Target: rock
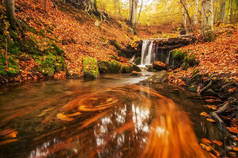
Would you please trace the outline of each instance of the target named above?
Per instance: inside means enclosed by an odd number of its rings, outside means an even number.
[[[142,71],[141,68],[134,64],[132,67],[133,71],[141,72]]]
[[[164,70],[162,71],[161,71],[158,73],[152,76],[149,80],[154,83],[166,83],[168,80],[168,72]]]
[[[155,61],[153,64],[153,69],[160,71],[163,70],[167,70],[167,65],[164,63],[159,61]]]
[[[93,80],[99,77],[99,73],[98,64],[96,59],[91,57],[86,57],[83,61],[83,67],[84,79],[89,80]]]
[[[118,61],[113,60],[111,61],[101,61],[98,63],[99,71],[102,73],[119,73],[120,69],[120,65]]]
[[[132,71],[131,76],[143,76],[142,72]]]
[[[123,73],[131,73],[133,70],[132,66],[124,64],[121,66],[121,68],[120,72]]]

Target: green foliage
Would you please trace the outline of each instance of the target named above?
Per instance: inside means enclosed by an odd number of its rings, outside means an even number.
[[[98,63],[96,59],[91,57],[86,57],[83,61],[83,68],[84,78],[87,80],[92,80],[98,78],[99,74],[99,72]]]

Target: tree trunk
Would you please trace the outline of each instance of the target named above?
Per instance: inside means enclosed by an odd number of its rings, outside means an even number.
[[[5,0],[6,10],[7,12],[7,16],[10,22],[11,26],[11,27],[15,28],[16,27],[16,23],[15,8],[15,0]]]
[[[195,11],[194,20],[194,24],[197,25],[198,24],[198,20],[199,8],[199,0],[195,0]]]
[[[47,13],[47,0],[43,0],[43,7],[45,12]]]
[[[141,4],[138,17],[136,24],[138,24],[140,19],[141,13],[143,6],[143,0],[141,0]]]
[[[220,15],[219,19],[220,17],[220,22],[223,22],[224,24],[225,20],[225,9],[226,3],[227,2],[224,1],[220,2]]]
[[[213,0],[202,0],[202,30],[203,40],[206,41],[211,41],[215,40],[215,36],[213,30],[214,32],[214,21],[213,4]]]
[[[187,6],[185,0],[180,0],[180,2],[183,8],[183,13],[184,11],[183,15],[184,13],[184,19],[183,19],[185,23],[183,24],[187,25],[186,20],[188,18],[190,26],[190,31],[192,31],[192,21],[188,11]],[[184,26],[185,28],[186,30],[186,26]]]
[[[131,6],[130,11],[130,19],[129,20],[132,26],[135,26],[136,22],[137,10],[138,0],[130,0],[130,8]]]
[[[117,0],[112,1],[114,2],[114,12],[116,19],[118,16],[118,10],[119,12],[118,8],[118,4],[119,6],[118,2],[120,1]]]

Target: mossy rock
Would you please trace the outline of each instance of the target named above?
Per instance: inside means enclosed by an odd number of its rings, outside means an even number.
[[[120,65],[118,61],[113,60],[111,61],[100,61],[98,65],[99,67],[99,71],[102,73],[119,73],[120,69]]]
[[[132,67],[133,71],[140,72],[141,72],[141,69],[136,65],[132,65]]]
[[[212,31],[208,31],[204,33],[203,37],[203,41],[206,42],[211,42],[216,40],[216,36],[214,32]]]
[[[3,56],[0,55],[0,75],[5,76],[13,77],[19,74],[20,72],[19,66],[17,60],[16,62],[16,57],[13,55],[8,56],[8,59],[7,59]],[[8,64],[7,66],[6,64],[6,59]]]
[[[137,57],[135,60],[135,64],[137,65],[141,64],[141,57]]]
[[[195,55],[187,53],[188,52],[184,52],[179,50],[176,50],[172,51],[172,53],[174,61],[174,68],[183,67],[181,68],[185,70],[188,69],[189,67],[193,67],[198,65],[199,64],[197,60],[196,59]]]
[[[123,73],[131,73],[133,71],[133,67],[129,65],[123,64],[121,67],[121,68],[120,72]]]
[[[98,63],[96,59],[91,57],[86,57],[83,61],[83,68],[84,78],[87,80],[93,80],[99,77],[99,72]]]
[[[122,49],[120,44],[115,40],[110,40],[110,44],[114,46],[117,50],[121,50]]]
[[[57,72],[64,71],[66,69],[66,65],[63,57],[62,56],[58,56],[51,54],[43,56],[34,56],[36,63],[38,63],[39,66],[38,69],[40,72],[49,77],[53,77],[54,73]]]

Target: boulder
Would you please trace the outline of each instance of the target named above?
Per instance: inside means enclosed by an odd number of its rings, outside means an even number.
[[[99,77],[99,73],[98,64],[96,59],[91,57],[86,57],[83,61],[83,67],[84,79],[87,80],[93,80]]]
[[[164,63],[160,61],[155,61],[153,64],[153,69],[154,69],[158,71],[167,70],[167,65]]]

